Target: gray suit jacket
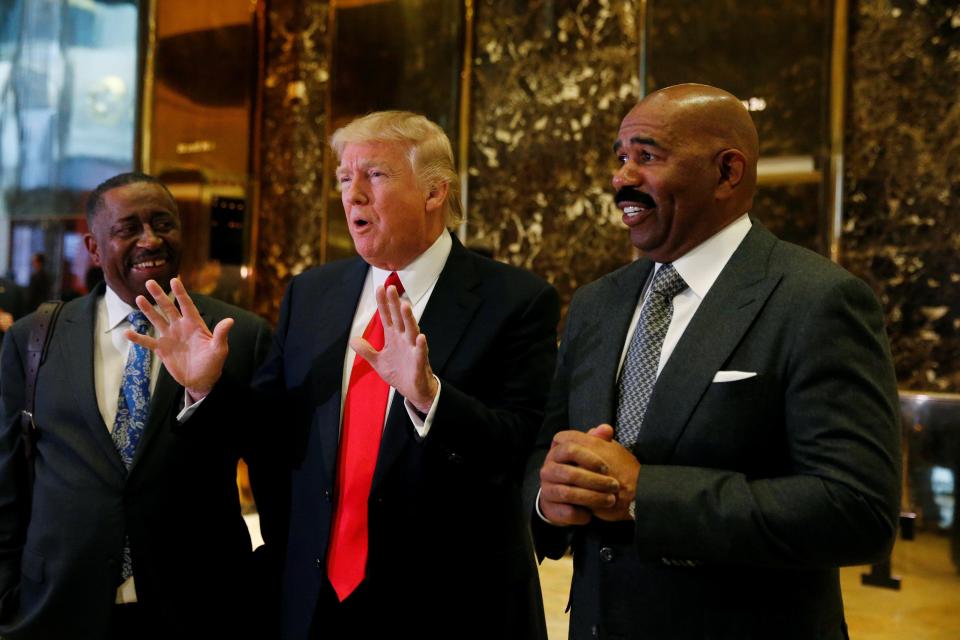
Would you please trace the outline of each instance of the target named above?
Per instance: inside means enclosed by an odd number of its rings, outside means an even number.
[[[576,528],[549,527],[534,515],[535,538],[540,556],[557,557],[572,543],[574,554],[571,638],[842,638],[845,630],[837,566],[870,562],[885,555],[893,541],[899,504],[900,460],[896,385],[879,305],[867,285],[819,255],[781,241],[755,223],[703,301],[658,378],[634,453],[641,463],[636,500],[637,524],[599,522]],[[532,508],[539,485],[538,471],[555,432],[569,428],[585,430],[604,422],[614,424],[617,365],[634,308],[653,263],[641,259],[579,290],[572,303],[544,426],[528,470],[524,496]],[[757,376],[733,382],[713,383],[720,370],[755,372]]]
[[[35,414],[40,433],[34,463],[36,474],[29,519],[26,515],[26,466],[20,434],[19,413],[24,401],[24,368],[32,315],[14,325],[5,337],[2,356],[2,400],[0,412],[0,634],[10,638],[60,639],[100,639],[107,637],[116,588],[121,583],[120,562],[125,533],[129,538],[138,598],[153,629],[170,637],[201,637],[212,634],[244,635],[251,619],[240,620],[235,611],[248,611],[254,588],[252,545],[240,512],[235,470],[240,455],[256,459],[250,428],[240,417],[225,415],[214,425],[177,424],[175,417],[182,405],[183,390],[162,367],[151,399],[150,416],[129,472],[125,469],[99,412],[94,387],[93,356],[96,301],[104,293],[102,284],[93,293],[65,304],[38,378]],[[248,381],[270,344],[270,328],[260,317],[199,294],[194,299],[209,327],[228,315],[235,319],[225,373]]]

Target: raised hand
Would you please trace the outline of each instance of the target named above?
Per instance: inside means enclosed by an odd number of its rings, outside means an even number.
[[[196,401],[206,396],[220,377],[228,351],[227,335],[233,324],[233,318],[223,319],[210,331],[179,279],[174,277],[171,281],[171,289],[179,305],[179,310],[168,297],[156,281],[151,280],[146,283],[147,290],[156,302],[158,310],[143,295],[136,298],[137,305],[154,327],[154,336],[144,335],[129,330],[125,333],[129,340],[152,350],[161,360],[172,377],[185,388],[192,401]]]
[[[365,359],[383,380],[396,389],[418,410],[425,414],[429,411],[439,389],[428,360],[428,349],[426,336],[420,333],[412,308],[407,302],[402,302],[395,287],[391,286],[386,289],[378,287],[376,291],[376,300],[384,331],[384,346],[379,352],[367,341],[359,337],[351,338],[350,345],[356,353]]]

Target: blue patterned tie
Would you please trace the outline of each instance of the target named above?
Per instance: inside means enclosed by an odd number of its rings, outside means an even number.
[[[655,275],[647,301],[643,308],[625,358],[618,386],[618,401],[615,432],[617,441],[627,448],[632,447],[636,442],[656,379],[663,341],[672,318],[674,297],[686,289],[687,285],[671,264],[663,264]]]
[[[145,427],[149,412],[150,392],[151,350],[131,342],[121,384],[117,412],[112,437],[114,443],[126,468],[130,470],[138,444]],[[140,334],[146,334],[150,325],[143,313],[138,310],[126,316],[134,331]],[[129,541],[124,542],[122,576],[125,580],[132,575],[132,566],[129,545]]]

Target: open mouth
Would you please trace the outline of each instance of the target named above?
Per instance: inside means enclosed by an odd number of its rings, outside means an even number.
[[[621,209],[627,218],[632,218],[644,213],[648,213],[656,208],[656,204],[653,198],[647,194],[631,187],[623,187],[615,194],[615,202]]]

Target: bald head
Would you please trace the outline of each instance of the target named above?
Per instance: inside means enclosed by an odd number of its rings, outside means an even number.
[[[727,148],[739,150],[745,157],[744,191],[749,193],[751,199],[756,186],[757,164],[759,153],[759,142],[756,127],[747,109],[737,97],[727,91],[704,84],[687,83],[675,85],[658,90],[645,97],[635,108],[645,104],[662,106],[669,112],[672,126],[681,134],[719,151]]]
[[[697,84],[681,84],[653,92],[635,105],[623,120],[614,148],[621,165],[612,182],[617,190],[616,201],[624,213],[623,221],[629,227],[633,244],[657,261],[666,262],[681,256],[728,225],[750,209],[757,182],[758,136],[748,111],[735,96],[718,88]]]

